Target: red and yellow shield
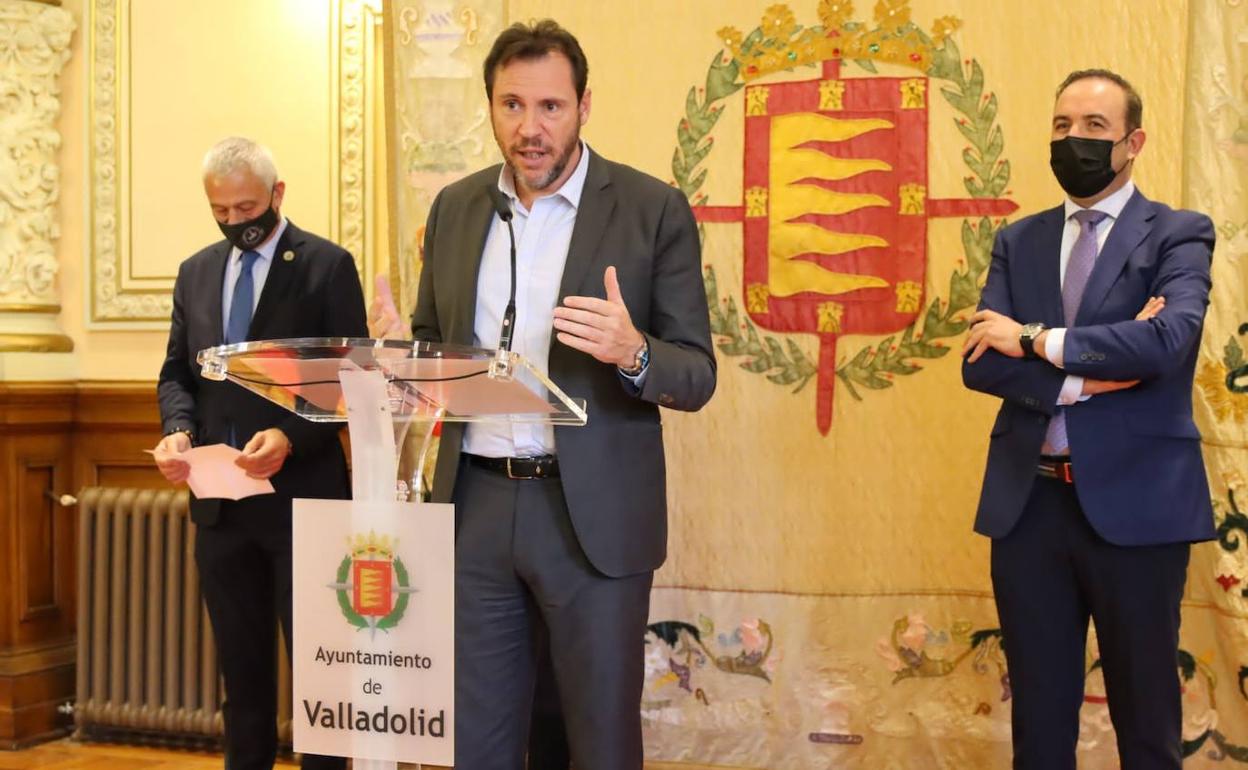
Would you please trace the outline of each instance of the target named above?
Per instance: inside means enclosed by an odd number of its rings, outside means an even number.
[[[890,334],[913,324],[924,304],[928,218],[1009,213],[1016,205],[1006,200],[928,198],[928,77],[840,77],[840,59],[824,60],[819,79],[750,85],[745,88],[744,206],[695,206],[700,222],[743,222],[743,275],[745,308],[755,324],[771,331],[818,334],[820,342],[817,387],[817,425],[824,434],[830,429],[836,369],[836,340],[842,334]]]
[[[389,560],[365,560],[355,559],[352,564],[352,609],[361,616],[384,617],[394,609],[394,598],[392,590],[393,580],[393,563]]]
[[[814,332],[828,336],[850,333],[889,333],[910,324],[921,307],[926,258],[927,121],[926,78],[828,78],[746,88],[744,266],[747,311],[757,324],[778,332]]]

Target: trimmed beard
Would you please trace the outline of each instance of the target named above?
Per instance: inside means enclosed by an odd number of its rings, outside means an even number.
[[[507,155],[506,163],[512,172],[513,180],[519,185],[523,179],[523,184],[533,191],[544,191],[564,173],[579,142],[579,126],[570,141],[556,158],[555,162],[543,178],[539,179],[537,183],[531,183],[512,163],[510,154]],[[539,147],[524,145],[513,149],[513,152],[522,152],[528,149],[544,149]]]

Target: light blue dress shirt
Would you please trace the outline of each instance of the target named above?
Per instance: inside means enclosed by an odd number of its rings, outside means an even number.
[[[576,216],[587,174],[589,150],[582,141],[579,161],[572,174],[557,191],[534,200],[529,210],[520,203],[509,167],[503,165],[497,186],[511,200],[517,254],[516,319],[512,350],[528,359],[543,375],[548,373],[549,354],[553,336],[553,311],[556,305]],[[510,291],[510,242],[506,225],[495,215],[486,240],[479,270],[473,345],[490,349],[497,348],[501,326]],[[540,424],[470,423],[466,428],[462,448],[464,452],[491,457],[526,457],[556,453],[553,426]]]

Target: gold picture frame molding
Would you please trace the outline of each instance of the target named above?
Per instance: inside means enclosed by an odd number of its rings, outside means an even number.
[[[132,0],[90,0],[87,55],[89,92],[87,100],[88,168],[88,323],[90,327],[166,328],[171,314],[173,278],[157,282],[149,278],[127,280],[132,245],[122,240],[120,227],[129,202],[122,199],[128,192],[119,158],[123,143],[120,89],[125,73],[121,63],[128,43],[122,34]],[[380,71],[375,63],[382,26],[381,0],[331,0],[331,71],[333,94],[330,119],[336,163],[331,164],[330,236],[354,254],[361,275],[367,277],[366,247],[377,237],[367,218],[378,183],[368,164],[377,148],[373,136],[385,136],[375,130],[368,99],[375,98]],[[143,287],[125,284],[146,283]]]

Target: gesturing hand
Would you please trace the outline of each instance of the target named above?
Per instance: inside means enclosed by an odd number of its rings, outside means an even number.
[[[368,327],[370,336],[376,339],[403,339],[405,331],[395,303],[390,285],[385,275],[378,275],[375,279],[375,289],[374,298],[370,306],[368,314]]]
[[[563,306],[555,307],[553,325],[557,332],[558,341],[575,349],[587,353],[602,362],[625,368],[633,367],[636,354],[644,342],[644,338],[633,324],[620,290],[615,267],[606,268],[604,280],[607,298],[603,300],[591,297],[567,296]]]
[[[260,479],[270,478],[280,470],[291,450],[290,442],[285,433],[276,427],[257,432],[243,448],[240,456],[235,460],[235,464],[245,470],[249,477]]]

